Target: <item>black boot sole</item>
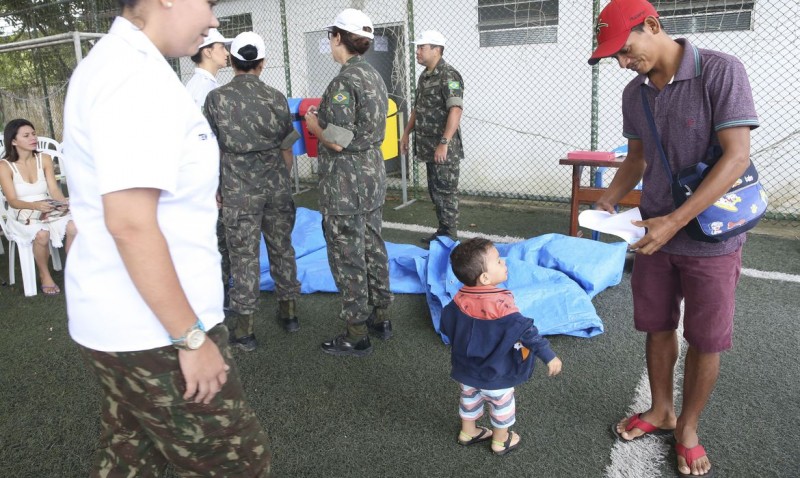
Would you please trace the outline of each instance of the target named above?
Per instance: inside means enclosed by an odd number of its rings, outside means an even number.
[[[334,349],[330,349],[322,348],[322,351],[327,354],[337,356],[346,356],[361,357],[365,357],[371,354],[374,348],[370,347],[370,348],[362,350],[349,350],[345,351]]]

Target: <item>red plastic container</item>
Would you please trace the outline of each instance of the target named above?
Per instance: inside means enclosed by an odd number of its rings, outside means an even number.
[[[302,130],[305,142],[306,150],[306,154],[310,157],[318,157],[318,138],[309,131],[305,120],[305,116],[311,106],[318,108],[322,98],[306,98],[301,100],[298,112],[301,120]]]
[[[615,153],[608,151],[570,151],[567,155],[567,159],[584,160],[615,160]]]

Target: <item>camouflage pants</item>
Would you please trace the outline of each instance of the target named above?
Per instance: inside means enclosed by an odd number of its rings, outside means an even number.
[[[222,209],[219,210],[217,225],[217,238],[218,250],[221,255],[221,259],[222,279],[226,295],[230,284],[230,261],[227,244],[225,236],[225,228],[222,219]]]
[[[438,223],[437,234],[456,238],[458,228],[458,184],[460,168],[460,161],[449,163],[439,164],[432,162],[426,162],[427,180],[428,189],[431,199],[435,206]]]
[[[323,231],[327,244],[328,258],[332,273],[342,301],[342,309],[340,317],[350,325],[362,324],[368,319],[373,307],[388,308],[394,298],[389,287],[388,254],[381,234],[382,218],[382,209],[378,208],[373,211],[357,215],[323,215]]]
[[[269,477],[271,457],[268,438],[247,402],[229,346],[227,329],[221,324],[208,331],[208,337],[216,343],[230,368],[225,385],[208,405],[188,402],[182,398],[185,388],[176,349],[171,346],[146,351],[113,353],[100,352],[79,346],[85,360],[98,379],[104,394],[101,413],[101,436],[90,477],[156,477],[162,475],[168,462],[181,477]]]
[[[294,226],[296,213],[294,202],[290,199],[286,201],[274,202],[249,198],[249,202],[254,207],[243,210],[227,201],[223,203],[223,219],[231,266],[232,287],[229,292],[229,309],[243,315],[251,315],[256,312],[260,282],[260,263],[259,259],[260,235],[264,235],[269,261],[270,274],[275,283],[275,292],[278,300],[293,300],[300,296],[300,284],[297,278],[297,269],[294,249],[291,242],[291,234]]]

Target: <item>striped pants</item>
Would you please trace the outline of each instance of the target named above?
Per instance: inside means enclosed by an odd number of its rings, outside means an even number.
[[[496,390],[489,390],[477,389],[460,383],[461,389],[459,414],[462,420],[475,421],[482,417],[484,412],[484,402],[488,402],[489,406],[491,424],[493,428],[507,428],[511,426],[515,423],[515,404],[514,387]]]

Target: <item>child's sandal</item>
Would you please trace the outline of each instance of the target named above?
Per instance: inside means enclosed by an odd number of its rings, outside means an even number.
[[[487,427],[478,427],[480,433],[473,437],[468,435],[462,431],[459,434],[457,441],[459,445],[463,446],[467,446],[471,445],[491,439],[492,435],[491,431]],[[461,439],[468,438],[464,440]]]
[[[521,438],[515,444],[511,445],[512,440],[514,435],[520,436],[516,432],[512,431],[508,431],[508,437],[505,442],[501,442],[496,440],[492,440],[492,446],[500,446],[504,447],[500,450],[496,450],[492,449],[493,453],[498,456],[502,456],[512,451],[518,447],[521,442]]]

